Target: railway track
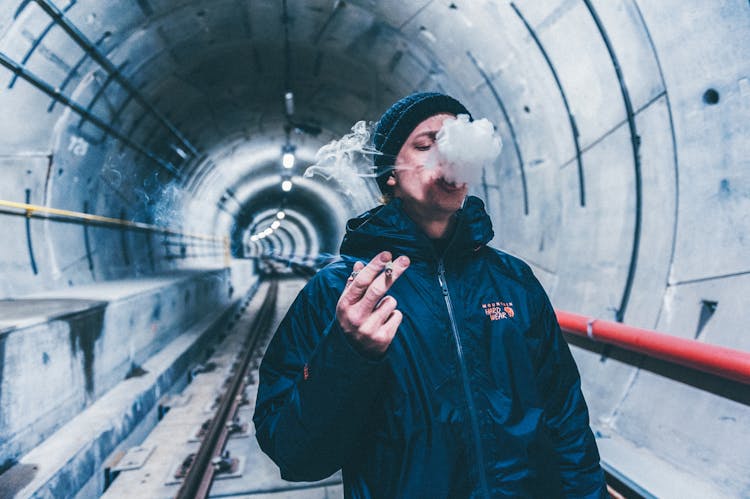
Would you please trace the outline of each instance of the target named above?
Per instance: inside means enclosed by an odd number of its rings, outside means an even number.
[[[275,314],[278,290],[278,280],[273,280],[270,284],[265,298],[245,338],[240,359],[235,368],[227,389],[223,394],[218,408],[202,441],[199,449],[192,460],[182,484],[176,496],[177,499],[203,499],[208,497],[215,475],[222,470],[230,470],[237,465],[237,461],[225,453],[225,446],[231,432],[239,426],[232,421],[237,421],[239,405],[247,401],[243,394],[249,380],[247,376],[251,360],[256,351],[260,339],[268,335]]]
[[[138,497],[179,498],[236,497],[274,497],[276,493],[283,493],[284,497],[316,498],[343,497],[340,473],[322,482],[292,483],[282,480],[275,465],[261,451],[254,436],[252,417],[257,386],[257,370],[264,351],[278,322],[306,280],[289,274],[271,272],[260,286],[255,296],[244,301],[232,325],[200,364],[194,365],[189,375],[191,381],[178,393],[166,394],[160,404],[159,421],[147,435],[135,441],[140,444],[111,458],[105,470],[105,498],[112,499]]]

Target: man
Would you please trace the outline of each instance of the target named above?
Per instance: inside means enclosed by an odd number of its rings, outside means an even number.
[[[392,106],[379,121],[373,139],[380,176],[378,182],[389,202],[349,221],[339,260],[320,271],[302,290],[276,332],[260,368],[260,383],[254,421],[260,446],[280,466],[282,478],[295,481],[317,481],[342,468],[345,496],[354,498],[553,497],[608,497],[576,366],[562,336],[546,294],[525,263],[485,245],[494,235],[481,200],[467,195],[467,186],[446,181],[440,168],[425,167],[443,121],[468,112],[457,100],[439,93],[419,93],[404,98]]]

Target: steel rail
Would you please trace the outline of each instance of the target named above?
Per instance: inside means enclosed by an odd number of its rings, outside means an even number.
[[[562,330],[575,335],[588,338],[594,341],[609,344],[724,378],[746,384],[750,384],[750,353],[725,347],[705,343],[645,329],[625,325],[620,323],[597,319],[556,309],[557,318]]]
[[[225,237],[196,233],[190,233],[155,225],[80,212],[6,200],[0,200],[0,208],[8,208],[20,211],[28,217],[34,217],[49,218],[49,215],[64,217],[72,220],[81,220],[85,222],[91,222],[99,224],[125,227],[130,229],[161,233],[168,235],[187,237],[200,240],[221,241],[226,245],[229,239]]]
[[[274,279],[270,284],[266,297],[248,332],[243,347],[242,357],[231,380],[229,387],[222,397],[217,411],[181,486],[175,497],[179,499],[207,499],[215,473],[212,461],[215,457],[220,457],[229,436],[229,430],[226,423],[232,419],[236,413],[242,398],[241,392],[245,389],[247,372],[259,339],[263,336],[264,331],[269,328],[275,312],[278,287],[278,280]]]
[[[101,66],[145,109],[157,118],[160,123],[167,128],[172,135],[194,156],[199,156],[199,152],[179,130],[167,118],[145,99],[138,89],[126,78],[122,75],[113,63],[97,49],[95,45],[70,21],[60,9],[49,0],[33,0],[89,55],[89,56]]]

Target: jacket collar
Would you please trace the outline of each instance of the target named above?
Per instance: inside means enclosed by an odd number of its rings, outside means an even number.
[[[395,255],[406,255],[413,259],[436,259],[442,255],[437,255],[433,243],[407,214],[403,212],[401,200],[395,199],[388,204],[379,206],[359,216],[348,221],[345,235],[340,250],[341,255],[350,255],[368,260],[381,251],[388,250]],[[464,201],[463,206],[456,213],[457,221],[454,232],[445,251],[445,258],[457,257],[475,251],[491,240],[494,235],[490,219],[484,208],[483,202],[478,197],[468,196]]]

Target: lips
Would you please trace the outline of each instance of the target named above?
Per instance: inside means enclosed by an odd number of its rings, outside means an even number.
[[[464,188],[464,184],[459,184],[451,182],[446,181],[443,177],[437,179],[436,184],[443,190],[450,193],[454,192],[459,191]]]

